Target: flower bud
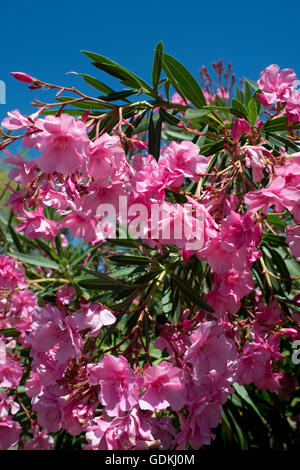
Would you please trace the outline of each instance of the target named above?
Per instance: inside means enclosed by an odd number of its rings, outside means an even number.
[[[25,73],[21,72],[11,72],[11,74],[15,79],[20,81],[23,82],[28,83],[32,83],[35,79],[29,75]]]

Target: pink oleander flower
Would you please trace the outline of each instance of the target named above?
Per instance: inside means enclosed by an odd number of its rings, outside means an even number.
[[[21,380],[23,373],[22,367],[20,362],[16,360],[10,359],[7,354],[6,347],[5,343],[0,339],[0,387],[7,388],[17,388]]]
[[[5,255],[0,255],[0,282],[1,288],[6,288],[10,291],[13,291],[17,286],[19,289],[23,289],[27,287],[25,272],[21,267],[20,262],[13,258]]]
[[[222,224],[220,235],[222,248],[228,252],[239,250],[243,248],[247,248],[250,246],[258,246],[261,240],[262,232],[259,223],[255,225],[253,219],[247,214],[239,214],[235,212],[231,211]]]
[[[268,333],[269,330],[279,321],[281,316],[281,312],[276,306],[276,302],[274,299],[267,307],[261,302],[258,303],[255,312],[255,319],[253,323],[253,331],[260,336]]]
[[[237,374],[237,360],[229,362],[226,370],[221,375],[214,370],[212,370],[205,376],[201,386],[197,386],[197,383],[188,383],[189,388],[190,386],[189,392],[193,391],[193,396],[189,393],[191,401],[198,401],[200,396],[206,397],[210,402],[215,401],[222,405],[227,401],[229,395],[234,393],[233,383],[236,382]]]
[[[13,294],[10,298],[9,311],[6,315],[7,320],[9,321],[10,325],[20,331],[28,331],[30,328],[32,320],[31,321],[32,314],[34,310],[37,306],[37,298],[35,293],[31,292],[27,289],[19,290]]]
[[[300,122],[300,92],[295,90],[292,90],[287,102],[286,109],[287,114],[287,118],[289,122]]]
[[[4,391],[0,391],[0,421],[5,419],[10,416],[9,415],[9,414],[14,415],[20,410],[20,405],[16,402],[14,401],[15,397],[14,395],[7,395]]]
[[[271,157],[272,153],[266,149],[262,146],[258,145],[259,146],[252,146],[246,145],[240,149],[243,150],[246,156],[246,165],[248,168],[252,168],[253,181],[256,182],[260,181],[264,177],[263,168],[268,169],[268,157]]]
[[[189,178],[195,181],[199,180],[201,173],[205,173],[209,162],[210,158],[199,155],[199,147],[195,144],[189,141],[183,141],[179,143],[173,141],[166,149],[158,162],[161,169],[165,171],[165,178],[169,185],[175,187],[181,186],[185,178]]]
[[[159,449],[164,450],[169,450],[172,444],[174,437],[178,434],[178,430],[173,426],[171,418],[165,415],[159,418],[151,416],[146,418],[151,427],[151,432],[155,440],[159,442]],[[154,446],[157,448],[157,445]]]
[[[151,238],[156,240],[163,244],[172,244],[183,250],[189,250],[195,252],[203,247],[203,222],[205,214],[203,208],[200,204],[189,203],[185,205],[175,204],[165,202],[160,205],[161,211],[151,211]],[[155,202],[152,206],[157,207]],[[186,253],[186,257],[191,255]]]
[[[287,235],[286,238],[286,243],[288,244],[292,254],[299,262],[300,260],[300,225],[288,225],[286,228]]]
[[[88,243],[93,242],[97,237],[97,220],[92,211],[93,210],[84,210],[82,207],[81,209],[72,211],[67,213],[66,217],[62,218],[59,224],[59,228],[68,228],[71,234],[76,238],[83,238],[87,244]]]
[[[254,383],[259,389],[269,389],[273,391],[280,388],[279,380],[282,374],[276,375],[271,368],[271,358],[277,360],[284,357],[278,352],[279,342],[279,336],[268,339],[268,343],[258,338],[259,342],[253,342],[245,344],[242,351],[239,356],[238,361],[238,374],[237,381],[240,385]]]
[[[12,419],[12,418],[8,416],[8,417],[3,420],[0,419],[0,450],[6,450],[15,445],[16,445],[19,439],[21,428],[20,424]]]
[[[35,161],[26,161],[18,154],[15,156],[11,154],[8,150],[5,150],[5,153],[10,157],[3,160],[4,163],[12,164],[15,166],[9,171],[8,175],[9,179],[13,180],[17,183],[25,186],[29,183],[34,179],[36,175],[36,171],[35,171],[37,167]]]
[[[218,424],[221,418],[221,408],[218,402],[208,402],[205,398],[201,398],[191,406],[190,412],[190,416],[187,418],[180,416],[181,430],[174,440],[174,444],[177,450],[186,450],[186,445],[188,442],[193,449],[198,450],[203,445],[209,445],[215,436],[210,429],[217,427]]]
[[[89,148],[90,154],[88,162],[88,174],[93,177],[96,182],[100,182],[105,180],[108,178],[116,178],[116,176],[120,177],[124,172],[124,168],[126,165],[126,157],[119,138],[118,136],[111,136],[106,133],[91,143]]]
[[[297,82],[297,78],[294,70],[290,69],[284,69],[279,72],[279,65],[272,64],[262,71],[260,75],[260,79],[257,81],[258,85],[263,92],[262,94],[257,94],[258,98],[262,103],[264,105],[268,105],[279,102],[286,102],[290,95],[292,89],[296,86]]]
[[[43,213],[43,209],[40,207],[34,211],[28,211],[24,210],[25,217],[17,217],[17,219],[24,223],[17,225],[16,230],[18,233],[23,231],[25,236],[31,239],[42,238],[49,240],[53,239],[59,233],[59,228],[57,224],[54,220],[50,220],[44,217]]]
[[[9,130],[14,130],[21,129],[28,126],[32,126],[34,124],[34,120],[37,114],[33,114],[28,118],[20,114],[19,109],[18,111],[17,109],[7,113],[8,117],[4,118],[1,124],[2,127]]]
[[[89,302],[86,304],[82,304],[81,308],[72,315],[78,328],[80,332],[80,330],[90,329],[90,335],[97,337],[99,334],[103,326],[112,325],[116,321],[116,317],[112,314],[110,310],[101,305]]]
[[[215,288],[208,293],[205,297],[211,307],[215,309],[214,315],[218,317],[222,316],[228,311],[234,315],[239,309],[241,305],[240,300],[252,290],[254,286],[254,282],[251,275],[251,272],[247,271],[241,272],[233,269],[229,271],[221,274],[215,274],[214,278]]]
[[[57,343],[47,351],[43,352],[32,349],[31,351],[31,355],[33,359],[32,364],[32,372],[34,373],[31,380],[27,382],[29,393],[37,395],[36,391],[42,391],[41,386],[46,387],[52,385],[62,378],[70,361],[70,357],[65,358],[57,357],[57,353],[60,347],[60,343]],[[29,346],[31,346],[31,339],[29,335]]]
[[[22,190],[14,191],[12,187],[10,185],[6,185],[8,189],[12,191],[7,202],[3,205],[6,206],[10,206],[14,213],[20,213],[24,212],[25,206],[24,196]]]
[[[27,443],[24,448],[24,450],[52,450],[54,446],[54,438],[48,434],[46,430],[40,430],[38,426],[35,426],[32,430],[33,434],[33,438],[29,441]]]
[[[286,206],[287,208],[291,207],[291,203],[289,199],[285,198],[283,191],[286,185],[285,178],[279,176],[274,179],[266,188],[259,190],[252,191],[246,194],[244,198],[245,203],[249,205],[249,213],[251,213],[262,209],[262,212],[266,214],[269,208],[274,205],[276,211],[281,212]],[[295,191],[295,197],[296,195],[296,189]]]
[[[190,344],[189,338],[188,334],[185,334],[181,332],[175,331],[171,324],[167,322],[167,323],[161,326],[161,331],[160,335],[153,344],[154,346],[162,351],[166,348],[166,349],[170,356],[183,355]]]
[[[75,121],[75,118],[63,113],[60,117],[48,116],[44,119],[38,119],[35,123],[36,127],[42,131],[36,134],[33,142],[35,147],[43,154],[35,161],[40,169],[46,172],[57,172],[65,174],[72,174],[81,167],[83,163],[87,158],[88,147],[90,142],[87,136],[85,124],[79,120]],[[27,144],[31,143],[27,141]]]
[[[199,327],[190,335],[191,345],[186,352],[184,356],[185,363],[191,363],[193,367],[192,376],[195,382],[201,383],[205,375],[207,375],[212,369],[221,374],[226,370],[228,362],[236,359],[236,348],[232,340],[226,337],[222,328],[212,321],[211,321],[201,323]]]
[[[137,192],[145,194],[146,197],[151,197],[154,192],[161,190],[165,187],[165,180],[164,173],[158,163],[152,155],[146,153],[146,156],[139,154],[134,155],[131,161],[132,168],[133,168],[135,173],[134,178],[134,182]]]
[[[95,407],[95,402],[91,403],[86,402],[86,400],[74,397],[74,399],[70,390],[55,384],[43,388],[40,394],[32,400],[32,409],[37,412],[37,419],[40,426],[49,432],[55,432],[64,427],[70,435],[79,435],[83,430],[83,426],[90,424],[92,420],[96,406]]]
[[[245,238],[249,237],[249,238],[253,237],[252,242],[250,246],[245,245],[243,241],[242,246],[238,249],[233,248],[234,244],[235,243],[239,244],[243,238],[239,236],[239,227],[235,234],[235,227],[232,233],[228,232],[228,236],[227,240],[223,241],[220,233],[218,232],[214,233],[210,231],[210,235],[213,235],[204,245],[202,249],[198,251],[197,256],[200,260],[205,259],[214,271],[219,274],[225,273],[233,269],[241,272],[249,270],[252,264],[261,254],[260,250],[255,250],[255,240],[258,234],[257,229],[251,230],[247,234],[244,234]],[[246,231],[250,229],[245,226]],[[220,231],[226,232],[224,228]]]
[[[105,407],[106,413],[110,416],[118,416],[132,409],[138,402],[140,389],[143,383],[143,377],[134,373],[124,356],[115,357],[109,354],[106,354],[102,361],[95,365],[91,365],[90,368],[89,380],[91,385],[100,385],[100,390],[98,396],[99,400]]]
[[[275,372],[272,368],[272,367],[268,362],[263,376],[255,381],[255,383],[256,387],[262,390],[269,390],[272,392],[279,391],[280,389],[280,380],[282,379],[283,375],[282,373]]]
[[[26,381],[25,385],[26,395],[31,398],[32,398],[39,395],[40,394],[42,390],[42,386],[40,382],[40,378],[39,374],[35,371],[31,370],[29,374],[30,378]]]
[[[57,290],[56,295],[56,297],[62,305],[68,305],[72,303],[72,301],[76,294],[76,290],[74,286],[70,285],[65,285],[63,286]]]
[[[155,442],[155,438],[153,436],[151,426],[137,408],[133,408],[130,413],[122,417],[117,417],[110,421],[106,421],[102,417],[94,419],[94,424],[87,427],[86,430],[86,438],[89,444],[82,447],[86,450],[144,450],[148,448],[148,445]]]
[[[164,360],[158,365],[154,365],[145,371],[144,382],[145,391],[144,391],[139,400],[139,405],[142,410],[147,410],[156,411],[165,409],[170,406],[172,410],[177,411],[181,409],[185,404],[186,400],[185,387],[183,381],[183,376],[182,371],[178,368],[173,366]]]
[[[37,412],[37,418],[38,424],[48,432],[56,432],[62,427],[63,419],[63,410],[62,406],[59,406],[59,399],[61,395],[61,388],[57,385],[53,385],[51,386],[42,388],[41,392],[38,396],[33,398],[32,403],[32,410]]]
[[[59,345],[55,355],[58,362],[63,362],[75,355],[79,358],[81,353],[82,340],[74,320],[71,316],[66,316],[62,310],[59,310],[48,303],[44,308],[37,308],[34,312],[32,316],[33,321],[29,339],[32,345],[33,350],[37,352],[45,352],[54,346]]]

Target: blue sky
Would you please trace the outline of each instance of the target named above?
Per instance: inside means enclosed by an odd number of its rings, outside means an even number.
[[[35,112],[30,104],[33,99],[45,97],[38,91],[30,92],[25,84],[16,81],[10,76],[9,71],[24,71],[43,80],[68,86],[75,85],[83,90],[87,90],[81,83],[81,79],[65,73],[72,70],[93,75],[109,84],[115,83],[104,73],[90,65],[89,59],[80,53],[81,49],[100,53],[120,63],[150,82],[153,53],[158,40],[163,41],[165,51],[179,59],[196,77],[201,64],[207,65],[221,58],[232,63],[237,76],[256,80],[261,70],[273,62],[282,67],[294,68],[300,79],[299,33],[300,25],[300,1],[272,0],[244,2],[235,0],[225,1],[185,1],[169,0],[146,2],[132,0],[128,1],[94,2],[60,1],[54,0],[50,2],[6,2],[1,7],[1,26],[0,30],[1,46],[0,79],[6,82],[6,105],[0,104],[0,120],[6,115],[7,110],[19,109],[23,113]]]

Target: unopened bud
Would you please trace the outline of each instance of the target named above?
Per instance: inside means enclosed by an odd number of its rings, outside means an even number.
[[[29,75],[25,73],[21,72],[11,72],[11,74],[15,79],[20,81],[22,82],[29,83],[33,83],[33,82],[35,79]]]

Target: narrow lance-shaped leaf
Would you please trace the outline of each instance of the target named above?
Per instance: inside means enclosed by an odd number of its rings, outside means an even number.
[[[152,96],[154,90],[145,81],[127,69],[115,62],[105,57],[98,54],[87,51],[81,51],[92,60],[94,65],[107,73],[120,79],[123,84],[149,94]]]
[[[197,108],[201,108],[207,104],[201,88],[197,81],[183,65],[176,59],[168,54],[164,54],[163,63],[163,67],[165,72],[173,85],[181,95],[192,102]]]
[[[157,89],[162,69],[163,55],[163,45],[161,40],[157,45],[155,51],[153,64],[152,71],[152,80],[154,88]]]
[[[255,124],[257,119],[257,106],[256,101],[255,99],[251,99],[248,105],[248,111],[249,121],[251,126],[254,127]]]
[[[103,93],[108,94],[114,93],[114,90],[100,81],[93,77],[89,75],[82,73],[78,73],[73,71],[71,72],[67,72],[70,74],[74,74],[79,76],[83,78],[85,82],[94,88]]]

